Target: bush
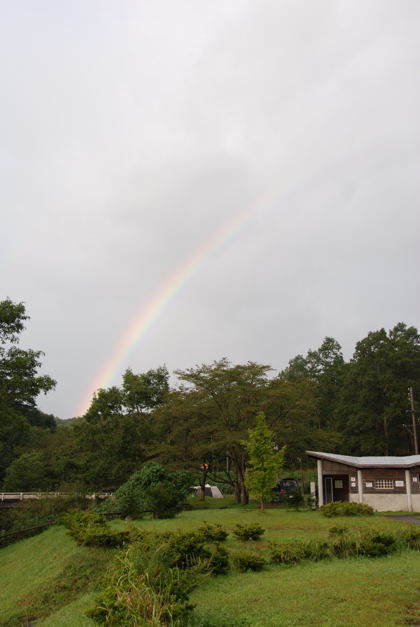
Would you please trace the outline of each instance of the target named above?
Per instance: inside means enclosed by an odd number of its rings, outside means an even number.
[[[400,533],[400,538],[403,545],[408,547],[408,548],[416,550],[420,550],[420,527],[410,527],[412,528],[402,530]]]
[[[108,584],[98,600],[96,607],[89,612],[89,616],[98,623],[114,626],[131,625],[185,625],[193,607],[189,602],[189,594],[204,578],[198,566],[185,570],[169,567],[161,558],[161,549],[157,543],[147,549],[141,545],[132,545],[125,554],[117,560],[108,577]]]
[[[234,566],[242,572],[251,571],[260,571],[264,566],[266,562],[264,558],[260,555],[254,552],[238,552],[233,555],[232,559]]]
[[[226,574],[229,569],[229,554],[227,550],[219,545],[218,545],[205,548],[208,558],[208,567],[210,570],[211,574],[218,575]]]
[[[300,490],[293,490],[288,493],[287,503],[290,508],[294,508],[295,510],[299,510],[300,507],[305,504],[304,496]]]
[[[69,530],[69,534],[74,538],[79,545],[98,546],[111,548],[112,547],[120,547],[129,541],[130,535],[130,531],[112,531],[105,520],[102,516],[92,511],[85,511],[74,509],[61,516],[60,521]]]
[[[367,531],[362,534],[359,546],[359,553],[368,557],[377,557],[390,554],[398,548],[396,537],[392,534],[383,532],[371,531]]]
[[[166,537],[162,534],[158,536],[159,541],[162,545],[162,558],[169,567],[188,568],[199,563],[207,563],[210,556],[208,550],[205,548],[203,539],[199,535],[194,532],[189,532],[185,533],[168,533]]]
[[[143,496],[145,504],[148,510],[152,512],[154,518],[160,519],[173,518],[182,509],[179,505],[179,494],[174,489],[173,485],[168,482],[161,482],[144,489]]]
[[[122,485],[115,494],[116,502],[116,509],[125,516],[129,515],[135,518],[141,518],[146,511],[151,511],[156,518],[166,518],[175,516],[181,508],[180,504],[187,498],[193,481],[192,475],[184,471],[171,472],[157,462],[150,462],[134,473],[127,482]]]
[[[211,542],[222,542],[226,540],[228,533],[219,523],[211,524],[204,522],[201,527],[197,530],[196,534],[200,536],[204,541]]]
[[[233,530],[233,534],[239,539],[243,541],[255,540],[259,540],[264,532],[264,528],[257,523],[244,525],[237,524]]]
[[[278,564],[282,564],[289,565],[295,564],[301,561],[302,557],[298,547],[297,546],[282,544],[272,543],[270,546],[270,556],[271,562]]]
[[[297,544],[297,550],[301,557],[301,559],[307,559],[311,561],[320,561],[331,557],[331,553],[329,543],[321,540],[308,540]]]
[[[350,502],[346,502],[336,501],[322,506],[320,509],[323,515],[329,518],[339,516],[349,516],[370,515],[374,515],[374,509],[370,506],[366,504],[362,504]]]

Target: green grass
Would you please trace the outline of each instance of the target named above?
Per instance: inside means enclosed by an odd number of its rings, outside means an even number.
[[[373,559],[332,560],[315,563],[304,563],[294,566],[268,566],[259,573],[232,572],[228,575],[211,578],[191,595],[191,601],[196,604],[197,625],[204,627],[241,625],[280,626],[310,625],[331,626],[350,625],[387,627],[393,625],[420,625],[420,552],[405,551],[388,557]],[[23,625],[21,618],[26,615],[38,615],[37,625],[49,627],[84,627],[95,625],[83,612],[94,604],[96,586],[100,585],[101,577],[112,554],[109,550],[78,547],[62,527],[56,526],[43,533],[0,550],[0,626]],[[374,527],[379,530],[391,530],[408,524],[381,516],[327,519],[318,512],[272,509],[261,512],[253,506],[219,509],[212,500],[212,508],[190,510],[173,519],[160,521],[149,518],[133,522],[136,526],[152,530],[192,530],[205,522],[221,524],[230,532],[237,523],[260,523],[266,530],[261,541],[245,543],[246,548],[268,555],[268,542],[327,537],[331,526],[342,525],[352,530]],[[245,545],[230,535],[226,543],[227,548],[237,550]],[[125,528],[125,521],[113,521],[114,528]]]

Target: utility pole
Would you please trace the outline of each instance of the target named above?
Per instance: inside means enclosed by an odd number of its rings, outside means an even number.
[[[419,454],[417,435],[417,430],[416,415],[414,403],[413,388],[410,386],[408,389],[410,402],[411,406],[411,410],[413,430],[414,452],[415,456]]]

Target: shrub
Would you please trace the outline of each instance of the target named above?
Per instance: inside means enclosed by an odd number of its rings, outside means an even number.
[[[413,527],[405,529],[400,532],[400,539],[403,545],[407,546],[408,548],[416,550],[420,550],[420,527]]]
[[[392,534],[383,532],[371,531],[370,530],[364,532],[361,536],[359,547],[359,554],[371,557],[377,557],[389,554],[398,548],[396,537]]]
[[[222,542],[226,540],[228,533],[219,523],[211,524],[204,522],[200,528],[196,532],[204,541],[211,542]]]
[[[260,555],[254,552],[238,552],[233,555],[232,559],[234,566],[242,572],[251,571],[260,571],[264,566],[266,562],[264,558]]]
[[[308,540],[297,544],[296,548],[302,559],[307,559],[313,561],[320,561],[331,557],[331,553],[329,543],[321,540]]]
[[[184,471],[171,472],[157,462],[150,462],[134,473],[127,482],[122,485],[115,494],[116,500],[116,507],[124,516],[128,515],[138,519],[147,511],[151,511],[156,518],[162,518],[173,517],[182,508],[178,505],[185,500],[190,490],[190,486],[194,482],[191,474]]]
[[[173,485],[169,482],[160,482],[144,489],[143,496],[145,504],[148,510],[152,512],[154,518],[160,519],[169,518],[173,518],[182,509],[179,505],[179,494],[174,489]]]
[[[203,539],[199,535],[194,532],[188,532],[186,533],[169,533],[166,537],[162,534],[158,536],[159,541],[162,545],[162,558],[169,567],[187,568],[200,562],[207,562],[209,558],[209,551],[205,548]]]
[[[129,531],[113,531],[104,525],[102,526],[88,526],[81,538],[80,544],[88,546],[92,546],[112,548],[119,548],[129,542]]]
[[[130,531],[112,531],[103,517],[95,512],[74,509],[61,516],[60,522],[68,528],[70,534],[76,541],[80,545],[110,547],[120,547],[125,543],[129,541]]]
[[[299,550],[299,547],[291,545],[272,543],[270,546],[270,558],[273,563],[290,565],[298,563],[302,560],[302,556]]]
[[[108,584],[98,600],[96,606],[89,612],[89,616],[98,623],[116,626],[127,625],[184,625],[193,607],[189,602],[189,593],[202,581],[203,576],[198,567],[185,570],[169,567],[161,558],[161,549],[157,544],[145,551],[142,545],[134,545],[121,557],[116,562],[108,577]]]
[[[336,501],[322,506],[320,509],[323,515],[329,518],[339,516],[349,516],[370,515],[374,515],[374,509],[370,506],[366,504],[362,504],[350,502],[346,502]]]
[[[344,526],[334,526],[329,529],[329,536],[333,538],[340,537],[348,533],[348,528]]]
[[[239,539],[243,541],[255,540],[259,540],[264,532],[264,528],[257,523],[252,523],[245,525],[237,524],[233,531],[234,535]]]
[[[290,508],[294,508],[295,510],[299,510],[300,507],[305,504],[304,496],[300,490],[293,490],[288,493],[287,503]]]
[[[205,549],[208,557],[208,561],[210,572],[215,575],[219,575],[226,574],[229,569],[229,554],[227,550],[223,547],[219,545],[215,545]]]

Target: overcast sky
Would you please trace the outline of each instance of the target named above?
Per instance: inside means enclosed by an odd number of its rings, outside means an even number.
[[[126,357],[112,383],[119,384],[125,367],[139,373],[165,363],[170,371],[227,357],[237,364],[252,360],[282,369],[293,356],[319,346],[326,335],[337,338],[349,359],[356,343],[372,330],[393,327],[399,320],[420,328],[419,258],[420,136],[420,2],[416,0],[118,0],[2,0],[0,34],[1,296],[25,302],[30,319],[20,344],[45,351],[42,371],[57,379],[56,391],[38,399],[40,408],[63,418],[72,417],[130,323],[181,265],[231,220],[240,224],[179,288],[147,332]],[[252,206],[245,221],[239,217]]]

